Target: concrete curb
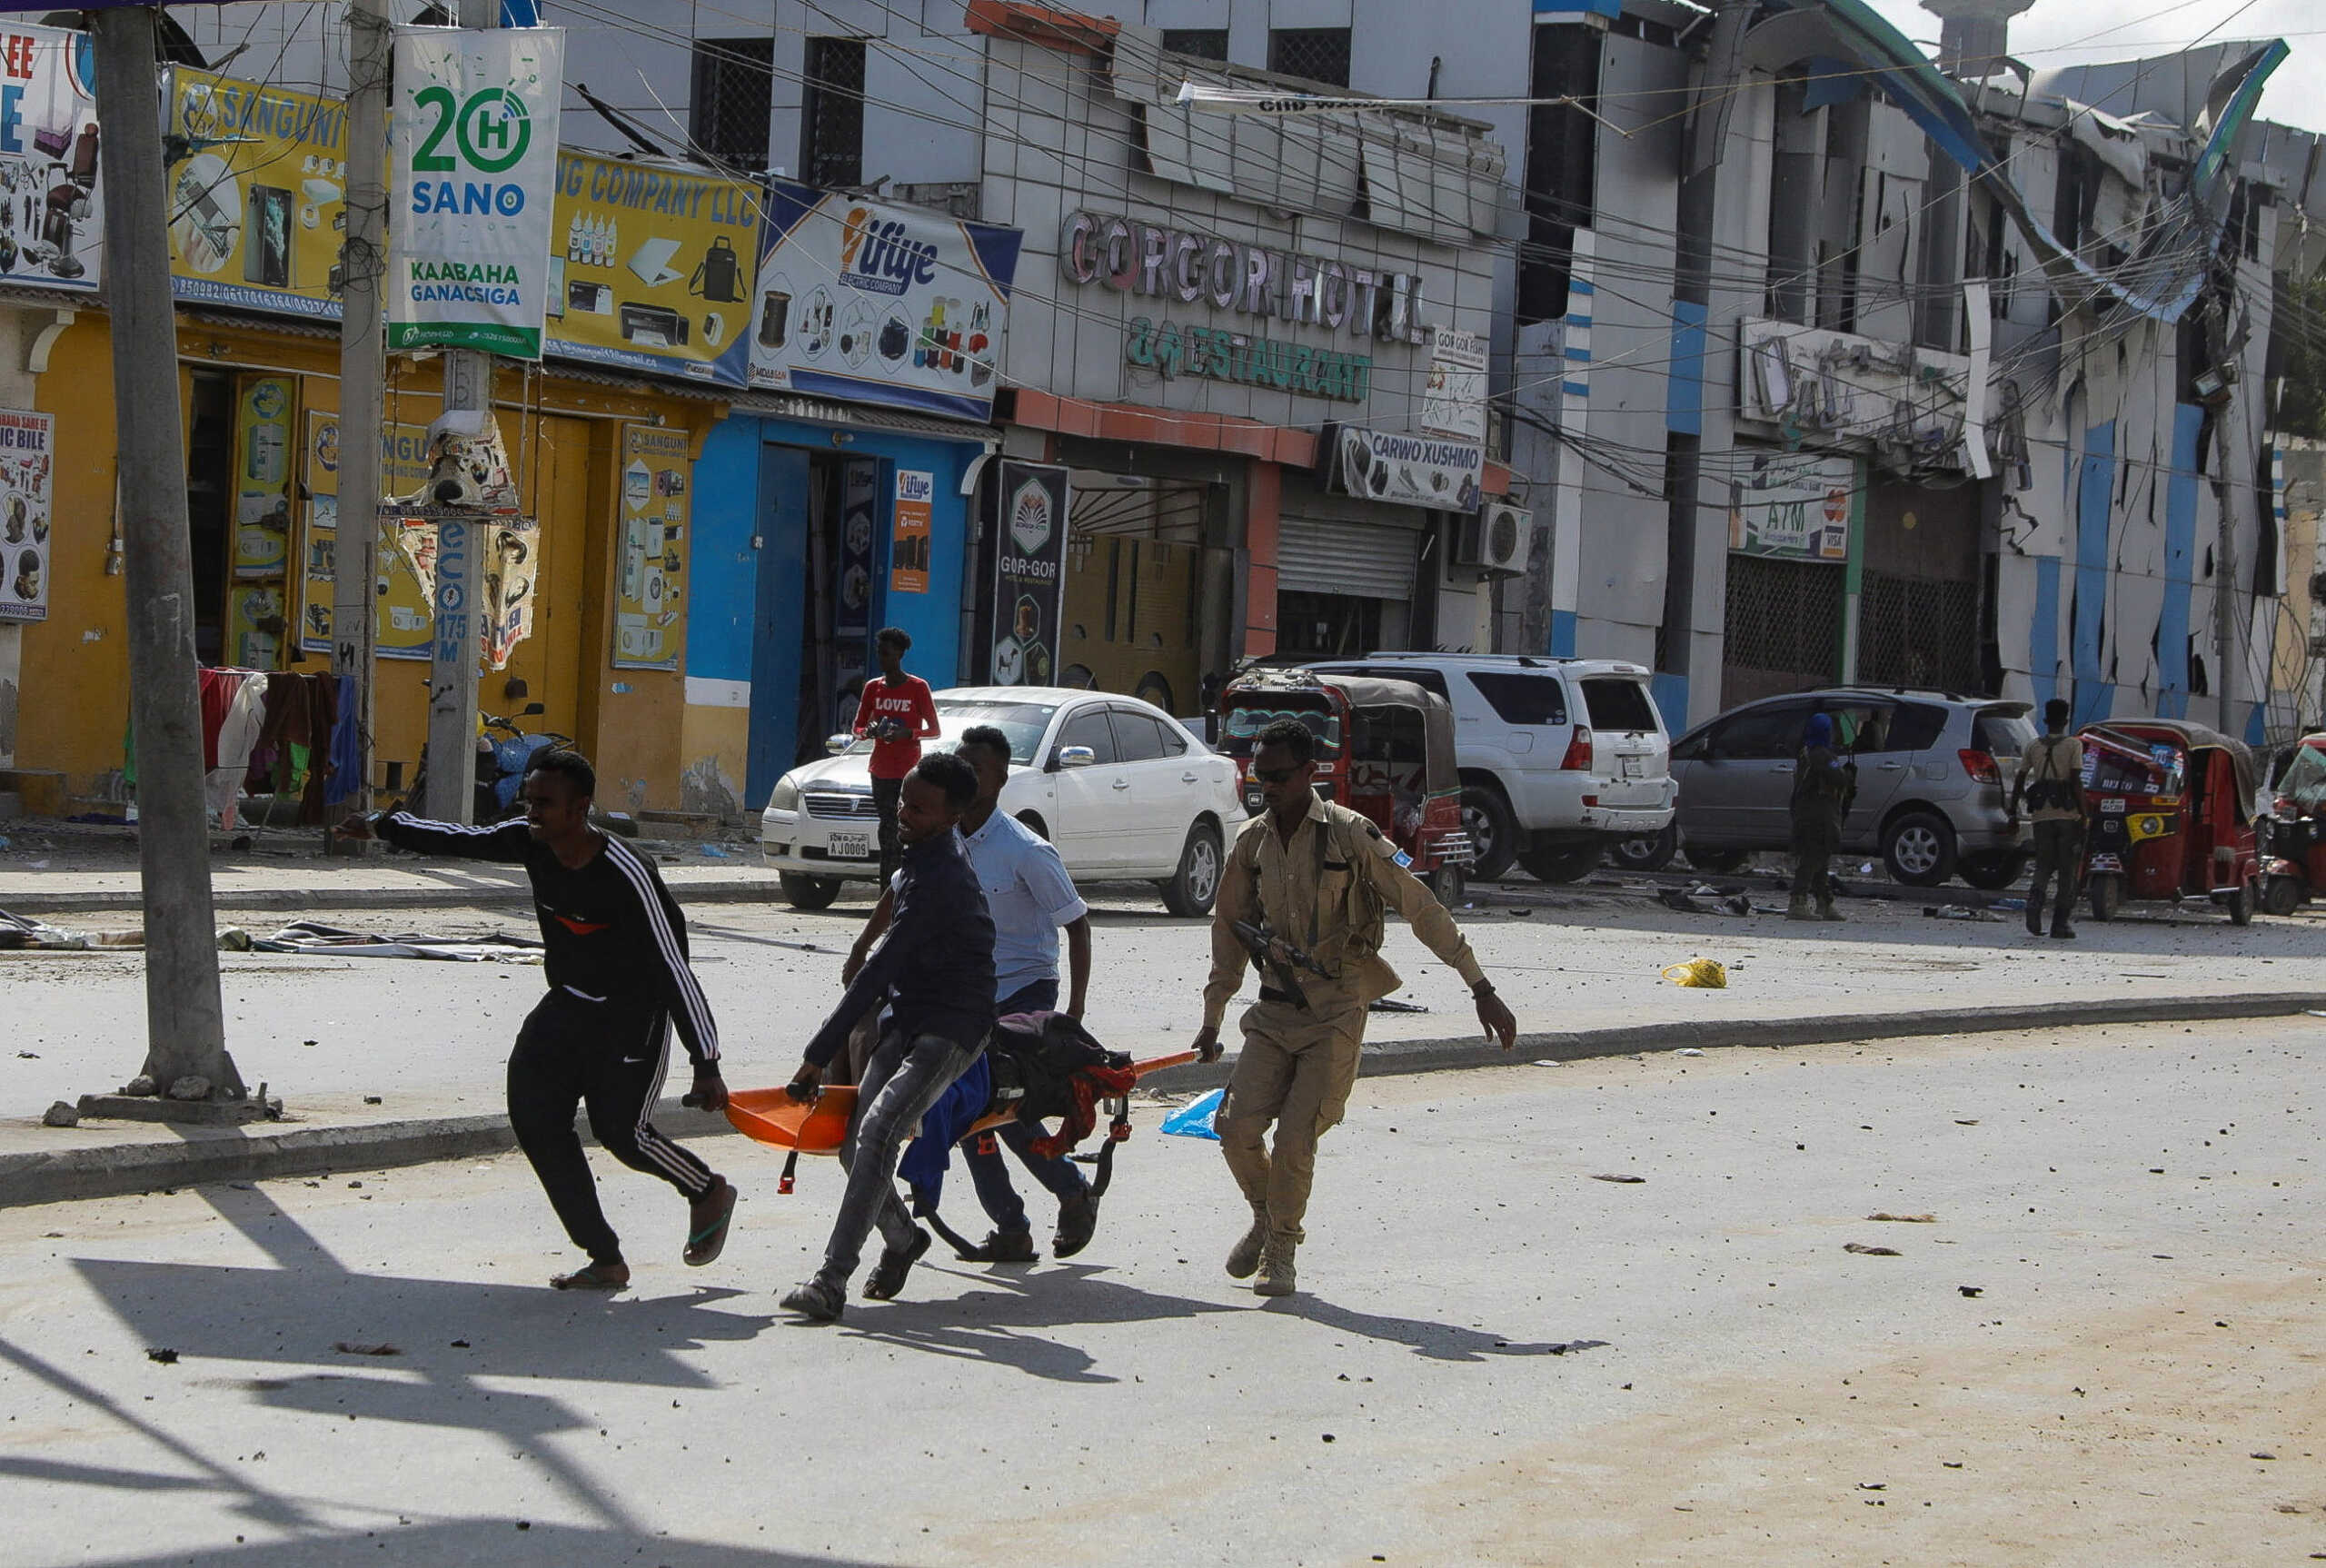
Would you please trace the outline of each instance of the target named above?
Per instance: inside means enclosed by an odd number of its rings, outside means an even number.
[[[1368,1043],[1361,1063],[1360,1077],[1395,1076],[1444,1069],[1506,1066],[1547,1059],[1564,1061],[1689,1048],[1783,1047],[1856,1040],[2238,1017],[2274,1017],[2326,1008],[2326,994],[2289,992],[2196,997],[2163,997],[1933,1010],[1913,1014],[1844,1014],[1781,1019],[1680,1021],[1576,1031],[1521,1034],[1516,1049],[1506,1053],[1476,1037]],[[1173,1094],[1224,1087],[1231,1062],[1167,1068],[1142,1080],[1145,1087]]]
[[[1383,1042],[1367,1047],[1360,1076],[1377,1077],[1551,1060],[1566,1061],[1686,1048],[1780,1047],[1874,1039],[2163,1022],[2287,1017],[2326,1007],[2326,993],[2275,992],[2200,997],[2161,997],[1934,1010],[1908,1015],[1862,1014],[1773,1019],[1676,1022],[1525,1035],[1508,1054],[1472,1037]],[[505,1116],[492,1115],[389,1121],[358,1126],[318,1127],[276,1125],[220,1131],[189,1130],[182,1142],[126,1144],[0,1155],[0,1207],[109,1196],[208,1183],[380,1169],[497,1153],[515,1146]],[[1166,1068],[1144,1080],[1146,1087],[1169,1093],[1202,1092],[1227,1084],[1231,1061]],[[689,1137],[731,1135],[731,1126],[664,1099],[655,1116],[664,1128]]]

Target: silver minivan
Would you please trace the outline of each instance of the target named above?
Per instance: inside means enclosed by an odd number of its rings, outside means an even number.
[[[2006,814],[2008,791],[2023,750],[2036,733],[2027,703],[1906,690],[1835,689],[1764,700],[1720,714],[1672,744],[1672,769],[1679,789],[1675,841],[1693,866],[1715,872],[1736,869],[1754,851],[1785,849],[1790,840],[1790,802],[1803,733],[1810,716],[1823,710],[1834,719],[1837,744],[1856,759],[1859,789],[1843,832],[1845,854],[1880,854],[1896,881],[1931,887],[1957,875],[1974,887],[1995,890],[2017,881],[2026,865],[2026,829]]]

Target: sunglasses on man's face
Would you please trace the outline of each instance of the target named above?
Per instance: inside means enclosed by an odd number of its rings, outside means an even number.
[[[1251,769],[1251,777],[1257,781],[1265,785],[1272,785],[1286,782],[1296,777],[1300,770],[1300,765],[1274,769]]]

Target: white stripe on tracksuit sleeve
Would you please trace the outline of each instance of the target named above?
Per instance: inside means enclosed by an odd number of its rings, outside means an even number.
[[[669,978],[667,989],[676,1024],[700,1062],[715,1064],[720,1055],[716,1027],[708,1002],[688,962],[687,956],[664,901],[660,878],[634,850],[617,839],[608,837],[605,854],[633,887],[643,907],[646,925]]]

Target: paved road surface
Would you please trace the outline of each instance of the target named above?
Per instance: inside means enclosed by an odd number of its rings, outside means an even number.
[[[538,1287],[562,1256],[545,1206],[518,1160],[0,1212],[0,1502],[11,1563],[664,1564],[1306,1563],[2288,1563],[2326,1550],[2326,1414],[2319,1020],[2212,1029],[2175,1027],[1614,1060],[1368,1081],[1326,1151],[1299,1297],[1262,1307],[1218,1271],[1237,1206],[1212,1146],[1140,1132],[1091,1250],[1071,1265],[919,1270],[902,1303],[854,1305],[838,1330],[783,1323],[773,1295],[806,1270],[838,1195],[833,1167],[815,1163],[794,1197],[774,1196],[774,1161],[731,1138],[708,1146],[747,1190],[736,1241],[711,1270],[681,1268],[674,1202],[643,1177],[611,1175],[604,1189],[642,1267],[631,1296],[577,1301]]]

